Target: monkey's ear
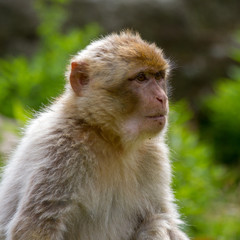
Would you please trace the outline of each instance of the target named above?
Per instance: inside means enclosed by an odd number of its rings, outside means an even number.
[[[71,86],[73,90],[77,96],[81,96],[81,94],[83,86],[88,84],[89,80],[89,78],[87,70],[87,64],[83,62],[72,62],[71,65],[70,82]]]

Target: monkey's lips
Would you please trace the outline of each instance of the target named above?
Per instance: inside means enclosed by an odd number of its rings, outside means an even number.
[[[157,115],[146,116],[146,118],[159,121],[164,121],[166,117],[165,116],[164,114],[155,114]]]
[[[146,116],[146,119],[154,124],[154,123],[158,125],[159,126],[163,127],[165,125],[166,121],[166,115],[164,114],[154,114],[156,115],[152,115]]]

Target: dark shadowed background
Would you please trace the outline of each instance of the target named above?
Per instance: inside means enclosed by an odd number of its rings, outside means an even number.
[[[238,29],[240,25],[240,2],[237,0],[221,1],[217,0],[206,1],[194,0],[116,0],[72,0],[67,7],[67,17],[63,28],[66,30],[72,27],[83,27],[92,22],[98,23],[102,28],[103,34],[128,28],[135,30],[141,33],[142,37],[150,41],[156,42],[175,63],[176,67],[173,78],[174,80],[173,86],[174,90],[173,99],[179,99],[183,97],[188,97],[194,104],[205,94],[210,92],[214,81],[221,77],[227,76],[228,65],[231,61],[229,57],[229,48],[235,44],[233,35]],[[37,30],[38,28],[40,19],[34,8],[35,0],[26,0],[0,0],[0,52],[1,56],[17,55],[22,54],[30,56],[36,51],[40,44]]]

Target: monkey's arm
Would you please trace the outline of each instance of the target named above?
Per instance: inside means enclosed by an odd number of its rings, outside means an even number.
[[[20,200],[18,205],[17,210],[8,226],[7,236],[7,240],[61,240],[66,230],[66,225],[68,220],[72,215],[76,209],[75,199],[77,186],[78,186],[82,176],[80,168],[84,170],[82,166],[82,160],[77,153],[79,150],[79,146],[74,146],[74,145],[69,136],[60,136],[57,141],[52,137],[53,140],[49,141],[47,145],[44,149],[35,148],[34,145],[32,147],[28,147],[28,154],[32,155],[31,164],[26,164],[28,175],[25,176],[25,189],[22,191]]]
[[[133,239],[134,240],[189,240],[185,233],[184,233],[179,229],[177,225],[172,222],[167,215],[168,214],[155,213],[157,214],[153,214],[150,216],[146,217],[137,231]]]
[[[51,169],[40,169],[33,174],[31,179],[28,183],[28,188],[25,193],[19,204],[17,211],[14,216],[9,225],[7,235],[7,240],[61,240],[66,229],[66,220],[73,210],[73,206],[74,206],[72,197],[70,193],[71,187],[68,183],[68,179],[62,180],[55,177],[54,183],[53,181],[54,177],[46,173]]]

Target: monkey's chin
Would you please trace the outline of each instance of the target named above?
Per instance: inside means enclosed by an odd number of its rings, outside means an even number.
[[[145,123],[150,132],[153,133],[157,134],[158,133],[165,127],[166,123],[166,116],[164,115],[160,115],[158,116],[154,116],[146,117],[145,119]]]

